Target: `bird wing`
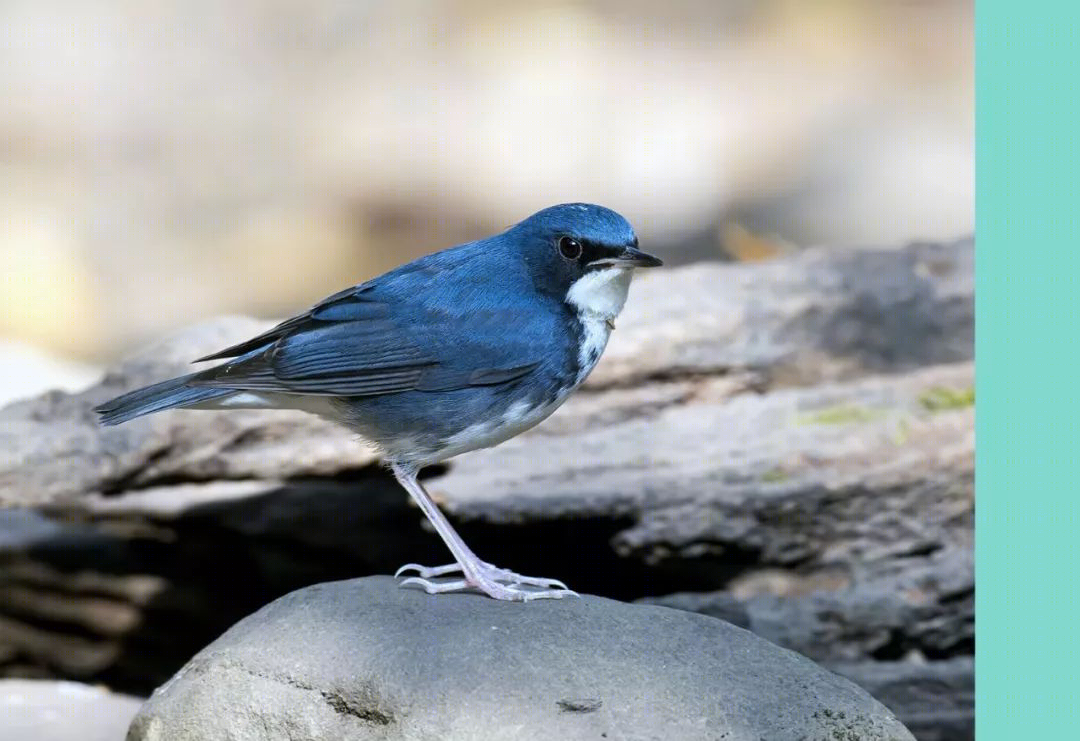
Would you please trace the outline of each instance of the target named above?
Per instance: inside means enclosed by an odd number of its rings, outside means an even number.
[[[302,315],[291,318],[259,336],[201,359],[237,358],[232,361],[195,375],[191,384],[239,389],[315,395],[366,396],[411,391],[447,391],[473,386],[490,386],[512,382],[535,370],[543,360],[530,351],[529,332],[520,335],[514,330],[530,319],[524,302],[489,300],[464,302],[456,281],[439,281],[443,286],[431,286],[432,271],[414,270],[386,276],[331,296]]]

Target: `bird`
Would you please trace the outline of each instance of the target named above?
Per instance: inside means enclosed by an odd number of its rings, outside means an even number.
[[[454,557],[454,563],[432,567],[409,563],[396,572],[402,586],[416,586],[431,594],[477,590],[497,600],[529,602],[577,595],[558,579],[525,576],[481,560],[460,537],[417,478],[421,469],[469,451],[494,446],[544,421],[580,386],[597,364],[624,305],[635,269],[661,266],[661,260],[642,251],[630,222],[611,209],[584,202],[547,207],[496,235],[429,254],[331,296],[259,335],[192,362],[223,360],[216,366],[126,393],[95,408],[106,427],[167,409],[292,408],[314,413],[350,428],[375,447],[395,478],[417,504]]]

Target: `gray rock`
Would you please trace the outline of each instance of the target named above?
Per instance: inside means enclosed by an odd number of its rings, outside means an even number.
[[[943,244],[913,244],[897,250],[807,249],[788,259],[735,265],[699,264],[664,272],[635,282],[630,299],[601,362],[588,381],[595,387],[627,384],[678,372],[715,374],[750,369],[763,373],[774,383],[807,383],[868,373],[973,359],[974,324],[974,242],[971,238]]]
[[[972,653],[974,645],[974,563],[970,549],[951,546],[928,555],[869,562],[851,572],[835,568],[802,574],[776,569],[750,570],[736,578],[727,590],[709,593],[678,593],[641,601],[724,618],[776,643],[823,662],[853,661],[866,658],[898,659],[911,653],[938,658]]]
[[[681,592],[713,594],[709,611],[823,661],[893,661],[913,650],[936,662],[972,653],[971,549],[974,499],[974,408],[972,243],[965,241],[884,251],[817,249],[765,265],[692,265],[642,276],[600,366],[583,389],[543,425],[495,449],[463,456],[426,472],[429,487],[478,554],[515,570],[563,578],[578,590],[628,600]],[[196,650],[267,601],[307,584],[393,570],[404,561],[444,562],[446,551],[374,456],[350,432],[305,414],[284,412],[171,412],[105,430],[96,425],[91,406],[123,390],[187,370],[189,359],[258,332],[266,323],[234,318],[209,323],[142,351],[82,394],[46,394],[0,410],[0,502],[77,520],[45,523],[39,517],[0,519],[0,674],[78,677],[142,694],[163,681]]]
[[[852,574],[834,569],[800,574],[776,569],[749,570],[732,581],[728,590],[706,593],[680,593],[641,600],[724,618],[782,646],[796,650],[851,679],[892,710],[921,741],[963,741],[974,738],[974,568],[969,548],[951,547],[933,553],[870,563]]]
[[[715,613],[820,660],[894,659],[912,647],[938,658],[971,651],[970,545],[973,504],[973,411],[966,401],[954,409],[927,409],[936,389],[970,389],[972,366],[961,364],[851,382],[730,397],[710,396],[711,382],[699,382],[696,394],[659,408],[624,406],[631,390],[610,390],[576,397],[546,426],[495,449],[459,459],[427,481],[480,555],[520,571],[564,578],[576,589],[627,599],[682,590],[740,589],[746,622],[729,613]],[[387,474],[373,467],[350,470],[346,458],[336,475],[133,484],[116,494],[86,494],[79,504],[95,523],[23,527],[23,536],[9,535],[10,557],[0,551],[0,640],[16,650],[10,662],[0,657],[0,671],[20,671],[28,662],[66,677],[113,682],[130,691],[146,692],[234,621],[290,589],[329,579],[391,571],[405,561],[440,562],[447,557],[437,538],[421,527],[422,518]],[[209,430],[199,428],[200,447],[174,459],[196,469],[200,455],[229,456],[244,444],[252,457],[272,438],[251,434],[245,442],[209,441]],[[90,592],[72,580],[89,569],[117,587],[109,593]],[[158,584],[151,601],[124,597],[122,584],[133,579]],[[311,445],[297,428],[275,444],[300,456]],[[197,426],[212,413],[191,413],[185,425]],[[123,617],[109,628],[101,616]]]
[[[9,679],[0,681],[0,737],[6,741],[120,741],[142,701],[133,697],[112,693],[105,689],[71,682]]]
[[[568,738],[780,740],[852,738],[871,740],[913,738],[892,714],[856,686],[801,657],[718,620],[660,607],[624,604],[596,597],[521,605],[501,603],[474,595],[430,596],[416,590],[400,589],[389,578],[370,578],[318,585],[287,595],[237,624],[199,654],[149,699],[131,725],[129,741],[174,741],[219,738],[297,741],[301,739],[564,739]]]
[[[969,656],[934,662],[858,662],[833,665],[831,669],[857,683],[896,713],[899,717],[920,741],[970,741],[974,740],[975,692],[974,659]]]
[[[164,480],[197,482],[243,479],[272,480],[288,476],[325,475],[370,465],[376,458],[350,431],[303,412],[240,411],[226,414],[168,413],[142,418],[122,426],[102,431],[92,407],[126,390],[191,370],[190,360],[208,348],[243,339],[266,328],[267,323],[249,319],[231,318],[201,325],[144,349],[119,369],[106,374],[101,382],[78,394],[52,392],[32,400],[17,402],[0,411],[0,506],[53,506],[94,493],[105,494],[147,487]],[[298,440],[304,441],[303,450],[296,449]]]

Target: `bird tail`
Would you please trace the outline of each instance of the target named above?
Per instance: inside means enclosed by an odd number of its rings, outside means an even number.
[[[187,385],[198,374],[191,374],[165,381],[124,394],[96,407],[94,411],[99,414],[101,424],[107,426],[117,425],[138,417],[163,410],[190,406],[235,393],[234,389]]]

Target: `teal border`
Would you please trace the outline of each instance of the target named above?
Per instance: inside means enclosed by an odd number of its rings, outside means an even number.
[[[977,545],[977,732],[979,740],[1080,739],[1080,600],[1076,599],[1075,573],[1080,569],[1080,402],[1080,290],[1080,241],[1076,225],[1080,83],[1080,2],[1012,2],[981,0],[976,4],[977,162]]]

